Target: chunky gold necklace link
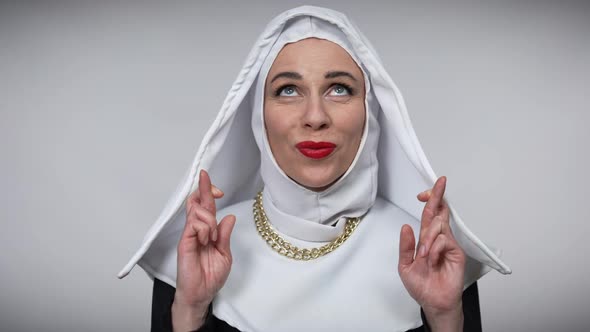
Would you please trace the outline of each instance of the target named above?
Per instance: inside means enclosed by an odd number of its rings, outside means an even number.
[[[283,256],[297,260],[310,260],[318,258],[327,254],[333,251],[342,245],[351,235],[358,225],[361,219],[360,217],[352,218],[347,218],[344,231],[339,237],[329,243],[317,248],[301,249],[293,245],[283,238],[271,227],[263,207],[262,200],[262,191],[257,194],[253,205],[254,221],[258,232],[271,248]]]

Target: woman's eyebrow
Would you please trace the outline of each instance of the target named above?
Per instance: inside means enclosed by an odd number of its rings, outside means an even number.
[[[296,72],[281,72],[274,76],[274,77],[271,81],[271,83],[278,79],[282,77],[287,78],[293,79],[300,80],[302,79],[302,75]]]
[[[353,75],[348,72],[342,71],[330,71],[325,74],[325,78],[327,79],[339,77],[344,76],[351,78],[352,80],[357,81],[357,80]]]

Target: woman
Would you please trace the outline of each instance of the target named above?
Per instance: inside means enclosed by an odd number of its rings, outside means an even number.
[[[258,40],[215,121],[204,140],[189,173],[136,254],[121,273],[123,277],[138,262],[154,280],[153,329],[245,331],[345,330],[398,331],[414,330],[453,331],[481,329],[475,281],[492,267],[506,274],[511,270],[464,226],[454,210],[443,199],[447,179],[435,177],[411,127],[401,96],[366,40],[342,14],[326,9],[305,6],[288,11],[275,18]]]

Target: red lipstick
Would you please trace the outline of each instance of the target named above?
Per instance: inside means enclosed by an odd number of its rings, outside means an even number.
[[[305,156],[314,159],[321,159],[326,157],[332,153],[336,147],[335,143],[327,142],[322,142],[304,141],[296,144],[296,148]]]

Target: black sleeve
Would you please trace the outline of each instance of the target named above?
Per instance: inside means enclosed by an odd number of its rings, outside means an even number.
[[[174,297],[175,288],[157,279],[154,279],[152,305],[151,332],[172,332],[171,308]],[[464,324],[464,332],[482,332],[477,283],[474,283],[465,290],[462,297],[463,302]],[[237,329],[229,325],[224,321],[219,319],[212,314],[210,305],[204,325],[195,332],[240,332]],[[431,332],[424,313],[421,309],[421,316],[424,325],[407,332]]]
[[[465,290],[462,296],[464,320],[463,332],[482,332],[481,319],[477,283],[474,283]],[[423,310],[421,310],[421,315],[423,323],[423,326],[416,328],[407,332],[430,332],[432,331],[427,321]]]
[[[155,278],[153,288],[153,290],[151,324],[151,332],[172,332],[172,324],[171,309],[174,298],[175,288],[160,280]],[[239,331],[225,322],[212,315],[211,305],[209,309],[203,326],[194,332],[239,332]]]
[[[174,298],[175,288],[158,279],[154,278],[152,298],[151,327],[151,332],[172,332],[171,308]]]

